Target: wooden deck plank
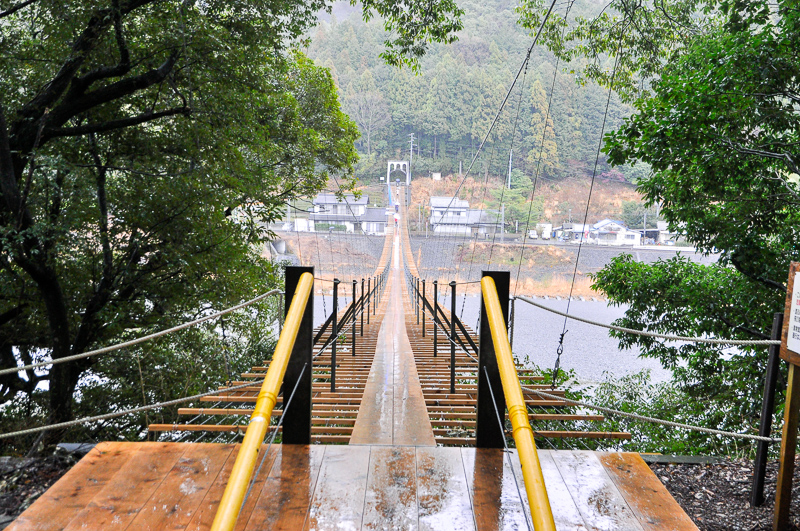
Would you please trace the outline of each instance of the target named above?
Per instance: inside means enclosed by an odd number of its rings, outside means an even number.
[[[379,530],[392,529],[413,531],[418,529],[417,491],[416,481],[416,450],[412,447],[373,447],[371,451],[362,530]]]
[[[417,473],[417,494],[419,510],[419,527],[421,531],[433,530],[456,531],[476,529],[472,512],[471,501],[460,449],[454,448],[433,448],[421,447],[416,449]]]
[[[228,480],[240,447],[240,444],[219,444],[223,451],[228,451],[228,456],[213,482],[206,491],[206,494],[197,507],[191,520],[186,527],[186,531],[207,531],[211,526]]]
[[[264,482],[247,524],[247,529],[255,530],[292,531],[302,529],[306,521],[326,447],[317,445],[308,446],[302,445],[282,445]]]
[[[53,531],[62,529],[88,505],[91,501],[136,452],[139,448],[134,444],[126,443],[104,442],[98,444],[65,475],[60,479],[20,516],[6,528],[6,531],[22,531],[34,529],[44,531]]]
[[[191,443],[156,443],[137,444],[137,451],[131,457],[93,498],[63,529],[70,531],[87,528],[100,530],[117,529],[126,529],[156,490],[162,481]]]
[[[526,501],[520,497],[525,495],[524,489],[518,490],[508,461],[502,449],[484,449],[462,448],[461,452],[467,481],[472,500],[472,505],[476,526],[479,531],[519,530],[526,529],[525,510]]]
[[[245,530],[251,514],[258,500],[258,494],[263,487],[266,478],[277,456],[280,452],[280,445],[275,445],[263,444],[259,451],[256,461],[255,469],[251,478],[251,483],[248,488],[250,492],[247,496],[242,506],[234,529],[237,531],[243,531]]]
[[[558,531],[584,531],[588,529],[579,510],[576,505],[562,476],[552,457],[553,451],[541,449],[538,453],[553,516]],[[524,490],[524,484],[521,467],[516,449],[512,450],[515,457],[513,461],[520,488]]]
[[[599,453],[597,456],[639,520],[645,530],[697,531],[697,527],[681,508],[639,455],[635,453]]]
[[[130,524],[130,529],[182,530],[186,528],[231,453],[232,447],[213,444],[192,443],[187,445],[186,450]]]
[[[587,527],[594,530],[631,530],[642,531],[642,527],[638,522],[635,515],[593,452],[587,451],[552,451],[551,455]]]
[[[370,452],[370,446],[337,446],[327,448],[325,453],[316,487],[304,528],[310,531],[320,531],[338,529],[359,529],[362,521]]]

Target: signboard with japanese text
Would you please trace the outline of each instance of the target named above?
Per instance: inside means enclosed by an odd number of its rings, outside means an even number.
[[[781,357],[785,360],[796,365],[800,365],[800,263],[796,262],[791,262],[788,283],[787,296],[784,315],[784,323],[781,350]]]

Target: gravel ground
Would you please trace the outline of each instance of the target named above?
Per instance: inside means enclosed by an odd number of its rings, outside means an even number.
[[[749,502],[753,470],[753,462],[748,460],[724,460],[718,463],[701,465],[695,464],[651,464],[650,467],[685,511],[692,519],[701,531],[752,531],[771,530],[775,497],[775,489],[778,467],[778,461],[768,463],[765,485],[765,502],[761,507],[751,508]],[[791,513],[793,525],[790,529],[795,530],[800,529],[800,471],[796,463],[795,469]]]
[[[64,452],[58,452],[52,456],[44,458],[33,458],[25,459],[5,457],[0,457],[0,530],[4,529],[9,523],[25,510],[42,494],[62,476],[78,461],[78,457]]]

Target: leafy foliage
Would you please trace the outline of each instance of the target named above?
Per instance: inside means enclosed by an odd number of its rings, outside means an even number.
[[[231,305],[280,284],[280,274],[257,250],[266,235],[263,226],[278,215],[287,200],[319,191],[332,173],[350,182],[356,160],[357,127],[341,110],[331,74],[297,51],[303,35],[327,6],[325,2],[261,1],[107,0],[103,2],[36,0],[0,3],[0,273],[0,359],[3,367],[74,354],[185,321],[198,313]],[[52,422],[71,420],[75,411],[95,411],[102,396],[116,398],[118,407],[138,401],[133,389],[138,368],[161,375],[160,395],[142,382],[156,383],[150,372],[140,377],[145,401],[206,388],[224,376],[219,360],[204,344],[220,331],[214,327],[132,352],[138,354],[137,372],[125,354],[56,365],[48,370],[1,377],[0,396],[9,411],[29,411]],[[448,41],[459,26],[456,7],[447,0],[424,6],[369,1],[364,8],[387,17],[386,25],[396,32],[387,56],[395,61],[419,59],[429,41]],[[265,356],[268,349],[244,347],[255,344],[275,312],[264,307],[249,319],[230,319],[228,333],[242,342],[241,360]]]

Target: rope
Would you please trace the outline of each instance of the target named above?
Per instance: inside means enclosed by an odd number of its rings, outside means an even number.
[[[774,443],[780,442],[781,438],[774,438],[724,431],[665,420],[612,409],[562,397],[531,388],[522,386],[523,390],[533,393],[545,398],[562,401],[574,405],[588,408],[609,414],[617,415],[633,419],[662,425],[707,433],[715,435],[727,436],[737,438]]]
[[[88,422],[110,419],[130,414],[178,404],[186,402],[219,393],[220,389],[191,396],[163,402],[156,403],[127,410],[74,420],[66,422],[0,434],[0,439],[15,437],[45,431],[70,427]],[[225,392],[241,389],[253,385],[253,381],[248,383],[226,388]]]
[[[538,303],[525,296],[517,296],[516,298],[534,306],[565,317],[592,325],[630,334],[675,341],[681,341],[736,346],[762,346],[781,345],[781,340],[734,340],[694,337],[673,335],[656,333],[616,326],[591,320],[562,312]]]
[[[17,367],[0,370],[0,376],[16,373],[16,372],[48,365],[53,365],[85,358],[114,351],[120,349],[128,347],[178,331],[182,330],[203,322],[214,319],[250,305],[274,294],[283,293],[280,289],[274,289],[250,300],[214,314],[207,316],[158,332],[139,338],[107,347],[86,352],[53,360],[39,362]]]

